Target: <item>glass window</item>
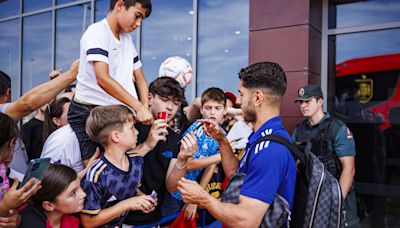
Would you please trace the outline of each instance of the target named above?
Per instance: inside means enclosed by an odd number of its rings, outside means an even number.
[[[400,73],[400,29],[391,29],[379,31],[340,35],[329,38],[336,41],[335,51],[330,53],[331,59],[336,60],[336,67],[335,72],[330,72],[333,76],[335,97],[330,103],[334,103],[334,113],[343,118],[354,135],[357,154],[355,158],[355,164],[357,171],[355,176],[358,207],[369,213],[367,217],[362,213],[362,224],[369,224],[373,227],[384,227],[389,219],[398,217],[395,211],[400,201],[399,182],[400,176],[397,171],[400,163]],[[399,219],[393,219],[390,226],[398,227],[400,223]]]
[[[82,4],[75,6],[61,9],[56,11],[56,65],[56,69],[60,69],[64,71],[69,69],[70,65],[74,59],[78,59],[80,54],[80,39],[82,35],[86,29],[90,24],[91,20],[91,8],[89,3],[87,4]]]
[[[51,24],[52,18],[52,14],[49,12],[23,18],[23,42],[22,77],[22,92],[24,93],[30,89],[48,80],[48,75],[52,67],[51,65],[52,61],[51,60],[52,28]]]
[[[11,16],[18,15],[20,10],[20,0],[10,0],[6,1],[0,1],[0,18],[3,18]]]
[[[331,12],[329,24],[329,28],[339,28],[357,26],[362,26],[382,23],[400,21],[400,1],[396,0],[369,0],[367,1],[336,1],[339,2],[344,2],[342,3],[338,3],[332,6],[330,10]]]
[[[248,65],[249,9],[249,1],[238,0],[226,1],[205,0],[199,2],[199,32],[198,55],[197,94],[200,95],[207,87],[215,86],[228,91],[236,92],[239,84],[238,73],[240,69]]]
[[[392,29],[388,30],[378,31],[363,33],[345,34],[336,36],[336,63],[342,62],[349,59],[360,57],[380,55],[392,53],[396,53],[400,52],[400,29]]]
[[[162,62],[167,58],[171,56],[179,56],[184,58],[191,63],[192,53],[192,26],[193,8],[192,1],[182,0],[171,1],[157,0],[152,0],[152,6],[153,10],[149,18],[146,18],[143,23],[142,32],[142,49],[141,58],[145,75],[149,83],[158,77],[159,68]],[[186,98],[189,100],[193,99],[189,95],[194,82],[186,87]]]
[[[400,105],[400,85],[397,84],[400,70],[400,33],[400,29],[387,30],[361,33],[338,35],[336,37],[336,78],[336,94],[336,111],[347,117],[348,122],[388,123],[389,119],[389,111],[394,104]]]
[[[2,31],[0,34],[0,54],[3,58],[0,58],[0,70],[9,75],[11,79],[12,100],[16,100],[20,95],[19,64],[19,43],[20,35],[19,37],[20,24],[19,20],[13,20],[9,21],[0,23],[0,31]]]
[[[56,0],[56,4],[60,5],[66,3],[77,1],[79,0]]]
[[[41,10],[39,9],[47,8],[52,6],[52,0],[24,0],[23,8],[23,12],[28,12],[36,10]]]
[[[110,1],[108,0],[96,0],[95,5],[95,21],[97,22],[101,20],[106,17],[109,10]]]

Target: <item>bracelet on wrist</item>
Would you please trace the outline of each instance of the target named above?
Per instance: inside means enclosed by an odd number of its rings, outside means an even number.
[[[175,166],[180,170],[181,170],[187,167],[188,163],[188,160],[190,159],[186,160],[185,164],[183,166],[179,166],[178,164],[178,160],[175,164]]]

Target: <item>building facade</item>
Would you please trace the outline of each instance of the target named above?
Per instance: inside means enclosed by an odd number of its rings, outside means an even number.
[[[302,120],[298,105],[294,103],[298,88],[307,84],[320,84],[325,95],[326,110],[345,120],[354,134],[357,146],[355,190],[357,194],[359,213],[363,227],[400,227],[400,48],[400,0],[371,0],[367,1],[349,0],[179,0],[167,1],[152,0],[153,11],[150,17],[145,19],[140,29],[131,34],[142,61],[145,74],[149,82],[157,77],[159,65],[167,57],[176,55],[186,58],[193,66],[193,80],[186,90],[187,101],[191,101],[208,87],[215,86],[235,93],[239,82],[237,74],[241,68],[258,61],[275,61],[284,67],[288,79],[288,87],[282,106],[283,122],[290,131]],[[99,21],[106,16],[109,6],[109,0],[0,0],[0,54],[0,69],[12,77],[12,91],[14,100],[31,88],[47,80],[49,72],[53,69],[67,70],[71,62],[79,57],[79,40],[82,34],[91,23]]]

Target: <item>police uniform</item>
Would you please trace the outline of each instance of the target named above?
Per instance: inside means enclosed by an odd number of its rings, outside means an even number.
[[[308,119],[305,120],[297,126],[292,136],[293,141],[298,145],[304,142],[311,142],[312,145],[311,150],[314,154],[318,156],[328,170],[339,180],[342,171],[339,157],[355,156],[355,144],[352,133],[344,122],[331,116],[327,111],[321,120],[313,126]],[[346,226],[359,227],[357,213],[355,193],[352,188],[349,192],[345,201],[346,211]],[[318,99],[323,97],[320,87],[316,85],[309,85],[299,89],[297,101],[306,101],[314,98]]]

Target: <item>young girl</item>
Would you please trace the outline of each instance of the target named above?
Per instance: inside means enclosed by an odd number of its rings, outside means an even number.
[[[45,142],[49,135],[56,130],[61,127],[67,124],[68,124],[68,120],[67,116],[70,103],[69,99],[65,97],[63,97],[58,99],[54,102],[48,105],[46,109],[45,114],[43,130],[43,141]]]
[[[80,222],[79,218],[70,214],[79,213],[83,208],[84,200],[86,196],[80,185],[80,180],[74,170],[68,166],[56,164],[51,164],[45,174],[42,183],[42,187],[32,198],[32,203],[27,206],[21,213],[22,219],[20,225],[21,228],[29,228],[33,227],[38,228],[53,228],[51,227],[70,228],[79,227]]]
[[[18,222],[20,217],[18,213],[14,210],[28,200],[30,196],[36,192],[40,187],[40,181],[38,181],[33,178],[30,180],[23,186],[17,189],[19,182],[16,178],[13,184],[10,188],[8,185],[8,178],[5,173],[5,171],[9,164],[10,164],[13,157],[16,141],[19,136],[19,131],[16,124],[15,120],[14,120],[6,114],[0,113],[0,161],[3,171],[1,188],[5,190],[0,201],[0,221],[2,226],[7,227],[13,227],[18,226]]]

